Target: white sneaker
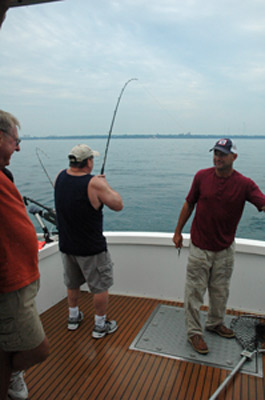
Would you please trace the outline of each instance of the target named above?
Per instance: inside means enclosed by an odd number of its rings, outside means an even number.
[[[92,332],[92,337],[96,339],[102,338],[103,337],[116,331],[118,327],[117,324],[115,320],[110,321],[106,320],[108,321],[105,321],[105,324],[103,328],[101,328],[95,325]]]
[[[74,330],[78,329],[79,326],[84,317],[83,313],[84,312],[80,311],[78,316],[77,318],[73,318],[69,317],[68,320],[68,330]]]
[[[12,400],[24,400],[28,399],[28,390],[26,384],[24,380],[24,371],[16,371],[18,372],[13,372],[11,375],[9,387],[8,392],[8,396],[10,396]]]

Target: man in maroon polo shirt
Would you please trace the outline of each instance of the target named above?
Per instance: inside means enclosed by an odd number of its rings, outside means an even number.
[[[210,151],[214,151],[213,158],[214,167],[202,170],[196,173],[191,187],[180,214],[173,240],[177,248],[182,248],[182,229],[191,215],[196,204],[196,210],[191,229],[191,238],[190,251],[187,268],[185,291],[185,311],[188,340],[196,351],[202,354],[208,354],[208,348],[203,338],[199,312],[207,287],[209,295],[209,307],[206,325],[207,330],[226,338],[233,338],[235,333],[224,325],[224,318],[229,292],[229,286],[234,264],[234,242],[237,226],[240,220],[246,200],[256,206],[259,211],[265,211],[265,196],[254,182],[233,169],[233,164],[237,157],[236,147],[230,139],[225,138],[219,140]]]

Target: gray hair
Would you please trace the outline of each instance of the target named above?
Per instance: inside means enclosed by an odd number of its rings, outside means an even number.
[[[0,110],[0,130],[4,131],[2,132],[10,133],[10,130],[15,126],[17,126],[19,128],[20,128],[20,124],[16,117],[9,113],[2,110]]]

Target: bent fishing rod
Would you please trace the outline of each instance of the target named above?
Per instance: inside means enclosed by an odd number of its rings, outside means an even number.
[[[37,147],[36,148],[36,154],[41,166],[49,181],[52,187],[54,188],[54,185],[51,178],[50,177],[47,170],[44,165],[39,154],[39,152],[42,152],[46,157],[47,155],[44,151]]]
[[[117,112],[121,99],[122,96],[125,90],[125,89],[130,82],[134,80],[137,80],[137,78],[132,78],[125,83],[122,89],[118,98],[116,106],[114,111],[113,116],[111,123],[106,146],[104,158],[100,174],[103,175],[106,161],[109,144],[116,116]]]

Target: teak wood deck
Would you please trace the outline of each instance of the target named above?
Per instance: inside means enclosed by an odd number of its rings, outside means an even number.
[[[91,333],[93,326],[93,311],[92,296],[87,292],[82,292],[80,299],[80,309],[84,312],[85,318],[78,330],[72,332],[67,330],[68,307],[66,298],[41,315],[46,334],[49,339],[51,348],[49,358],[43,363],[28,370],[25,377],[28,387],[30,400],[63,400],[124,399],[140,400],[144,399],[205,400],[209,398],[230,372],[219,369],[130,350],[129,346],[158,303],[181,306],[180,303],[141,298],[110,295],[108,318],[117,320],[119,327],[118,331],[101,339],[96,340],[91,338]],[[265,400],[265,379],[237,373],[228,386],[217,398],[221,400]],[[265,364],[263,355],[263,369],[265,369]]]

